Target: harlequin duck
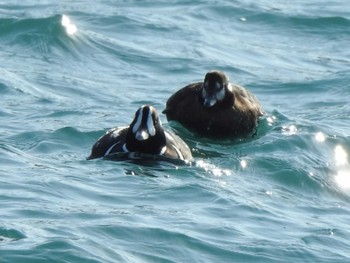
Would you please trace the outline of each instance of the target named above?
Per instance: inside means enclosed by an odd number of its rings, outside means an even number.
[[[167,158],[181,160],[187,162],[192,161],[192,155],[190,150],[186,143],[179,137],[169,132],[164,131],[160,120],[155,108],[149,105],[144,105],[137,110],[134,118],[129,127],[114,128],[110,130],[104,135],[93,145],[91,153],[87,160],[102,157],[107,157],[117,153],[130,153],[147,154],[143,156],[155,155],[162,156]]]
[[[231,84],[228,78],[223,72],[214,70],[207,73],[203,82],[192,83],[179,90],[168,99],[164,113],[166,114],[168,121],[177,121],[185,127],[202,135],[210,137],[224,137],[243,138],[254,134],[259,120],[259,116],[263,116],[263,110],[259,102],[255,96],[239,85]]]

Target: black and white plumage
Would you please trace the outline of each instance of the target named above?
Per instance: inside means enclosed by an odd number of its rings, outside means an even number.
[[[259,121],[259,116],[263,116],[263,110],[259,102],[256,97],[243,87],[230,83],[228,78],[224,72],[214,70],[207,73],[203,82],[192,83],[177,91],[168,99],[164,113],[166,114],[168,121],[177,121],[187,128],[202,135],[210,137],[227,137],[242,138],[251,134],[255,131]]]
[[[161,122],[155,108],[149,105],[144,105],[136,111],[134,119],[128,127],[121,127],[111,129],[94,144],[90,156],[86,159],[93,159],[103,157],[107,157],[117,153],[136,153],[150,155],[158,155],[173,159],[182,160],[186,162],[192,160],[192,155],[190,150],[186,143],[179,137],[163,129]]]

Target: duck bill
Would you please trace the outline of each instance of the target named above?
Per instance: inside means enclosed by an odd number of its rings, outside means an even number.
[[[139,131],[138,129],[135,135],[135,138],[139,141],[143,141],[148,139],[149,137],[149,132],[148,134],[147,130],[141,129]]]
[[[203,107],[209,108],[215,105],[217,101],[216,97],[214,96],[209,96],[211,97],[206,97],[203,104],[205,106]]]

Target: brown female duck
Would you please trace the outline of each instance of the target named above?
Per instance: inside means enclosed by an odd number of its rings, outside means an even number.
[[[263,110],[259,102],[256,97],[243,87],[230,83],[228,78],[223,72],[214,70],[207,73],[203,82],[192,83],[179,90],[168,99],[164,113],[166,114],[168,121],[177,121],[187,128],[202,135],[210,137],[227,137],[242,138],[254,134],[259,120],[259,116],[263,116]]]

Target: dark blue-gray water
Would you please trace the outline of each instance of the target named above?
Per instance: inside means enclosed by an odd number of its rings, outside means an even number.
[[[344,0],[318,1],[229,1],[198,0],[194,1],[37,1],[0,1],[0,205],[0,262],[18,263],[43,262],[339,262],[350,262],[350,105],[350,6]],[[194,165],[185,166],[168,163],[141,164],[101,160],[85,161],[93,144],[110,127],[128,125],[138,107],[146,103],[153,104],[160,113],[171,94],[188,83],[202,80],[206,72],[213,69],[225,70],[232,82],[245,86],[258,97],[268,114],[261,120],[257,136],[250,140],[238,142],[205,139],[194,135],[175,123],[167,123],[164,114],[161,119],[166,129],[172,129],[190,145],[195,158]]]

